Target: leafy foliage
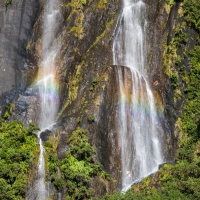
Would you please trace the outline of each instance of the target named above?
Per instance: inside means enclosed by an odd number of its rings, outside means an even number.
[[[71,0],[67,2],[70,2],[63,5],[66,6],[70,5],[74,8],[72,9],[82,9],[83,6],[86,5],[87,1],[85,0]]]
[[[6,6],[6,7],[10,4],[12,4],[12,0],[4,0],[4,3],[2,4],[0,4],[0,6]]]
[[[194,137],[198,139],[199,139],[200,135],[198,127],[199,127],[200,123],[200,109],[199,111],[200,103],[200,46],[196,46],[190,53],[192,66],[189,73],[189,83],[185,91],[186,95],[186,99],[187,103],[185,107],[183,116],[182,117],[182,121],[184,122],[182,127],[184,131],[184,132],[188,133]]]
[[[63,187],[63,179],[60,178],[59,171],[59,161],[57,156],[57,152],[56,150],[58,143],[58,139],[53,137],[50,137],[49,140],[44,143],[45,151],[46,149],[45,158],[47,166],[46,171],[46,178],[47,180],[52,182],[54,186],[57,191],[61,191]]]
[[[174,5],[175,4],[175,0],[166,0],[166,4],[170,5]]]
[[[88,89],[91,91],[93,91],[99,82],[99,79],[98,78],[94,78],[92,81],[92,86]]]
[[[185,19],[188,24],[188,25],[192,27],[198,31],[200,31],[200,5],[199,0],[186,0],[183,2],[183,6]]]
[[[4,117],[5,121],[6,120],[10,119],[12,110],[14,106],[14,104],[8,104],[10,105],[6,106],[6,110],[3,117]]]
[[[178,78],[176,74],[172,74],[170,78],[172,87],[175,89],[177,88],[178,84]]]
[[[86,199],[90,198],[93,194],[92,189],[90,189],[90,185],[89,184],[93,176],[100,175],[101,177],[110,178],[109,175],[102,170],[102,166],[98,163],[95,163],[93,157],[95,152],[91,145],[89,143],[88,138],[85,134],[87,133],[80,128],[75,131],[72,134],[68,141],[68,144],[70,148],[66,153],[65,158],[61,161],[60,166],[62,174],[62,176],[64,179],[66,183],[67,189],[67,199]]]
[[[95,118],[95,116],[94,115],[90,115],[89,117],[88,115],[88,119],[89,123],[90,123],[94,122]]]
[[[25,197],[26,188],[27,180],[30,169],[31,160],[34,156],[34,154],[38,151],[36,142],[37,138],[31,133],[38,128],[35,127],[33,130],[33,124],[30,130],[26,129],[21,122],[17,121],[13,121],[8,123],[4,122],[1,118],[0,123],[0,199],[21,199]]]

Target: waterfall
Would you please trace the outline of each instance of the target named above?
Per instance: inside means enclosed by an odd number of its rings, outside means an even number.
[[[55,121],[58,109],[59,100],[59,96],[56,81],[56,57],[58,50],[57,43],[55,39],[55,31],[57,27],[56,23],[59,16],[59,2],[52,0],[46,0],[44,9],[43,22],[42,52],[40,68],[38,74],[39,80],[37,84],[39,88],[41,105],[41,110],[39,126],[40,126],[41,132],[38,133],[38,138],[40,146],[40,153],[38,165],[38,175],[39,175],[36,189],[37,195],[37,199],[46,200],[48,196],[48,191],[45,185],[45,168],[44,149],[42,140],[40,134],[45,130],[51,128]]]
[[[58,98],[58,91],[57,89],[55,76],[56,74],[56,65],[55,60],[57,53],[58,49],[57,44],[55,40],[55,33],[57,18],[59,14],[59,6],[58,8],[59,3],[54,0],[47,0],[46,5],[44,11],[43,27],[42,50],[42,56],[41,67],[39,73],[40,80],[39,81],[40,89],[41,105],[40,128],[44,129],[50,126],[54,123],[56,116],[58,108],[57,104],[59,99]]]
[[[155,99],[148,82],[146,68],[146,54],[145,31],[146,22],[145,18],[146,10],[145,3],[141,0],[123,0],[123,9],[121,14],[119,17],[115,32],[113,44],[113,61],[115,66],[117,67],[119,84],[120,100],[118,115],[118,121],[120,129],[121,143],[122,176],[122,190],[125,191],[130,188],[131,185],[139,181],[143,178],[158,170],[159,165],[164,162],[163,159],[163,152],[161,146],[161,139],[163,131],[159,123],[155,100]]]
[[[40,147],[40,152],[38,164],[38,177],[39,175],[38,179],[37,186],[36,190],[38,198],[42,200],[46,200],[47,193],[45,185],[45,163],[43,153],[44,153],[44,149],[41,138],[38,136],[39,143]]]

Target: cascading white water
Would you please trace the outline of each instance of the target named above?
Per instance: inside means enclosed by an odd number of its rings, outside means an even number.
[[[41,108],[40,125],[40,129],[44,129],[52,125],[52,124],[55,120],[57,112],[58,107],[56,106],[58,101],[58,94],[56,84],[55,76],[56,68],[55,59],[57,54],[58,48],[55,39],[55,33],[57,18],[59,14],[59,2],[54,0],[47,0],[46,5],[44,11],[43,30],[42,47],[42,59],[40,71],[40,82],[39,80],[40,86]]]
[[[41,200],[45,200],[47,195],[47,192],[45,186],[45,165],[43,153],[44,153],[44,149],[41,138],[39,137],[38,137],[40,148],[40,154],[38,164],[38,177],[39,175],[37,185],[37,187],[35,192],[37,192],[38,199],[39,197]]]
[[[143,178],[158,170],[159,165],[164,162],[163,159],[163,154],[161,146],[161,136],[163,132],[162,128],[159,126],[157,118],[158,118],[156,109],[155,100],[146,77],[146,56],[145,29],[146,23],[145,16],[146,12],[145,3],[141,0],[123,0],[123,9],[118,21],[113,42],[113,59],[114,65],[116,65],[118,69],[119,87],[121,99],[119,107],[119,123],[121,139],[122,178],[122,190],[125,191],[134,183],[139,181]],[[127,68],[131,75],[128,81]]]
[[[56,72],[56,66],[55,59],[57,54],[58,48],[55,39],[56,22],[59,15],[59,2],[54,0],[46,0],[45,5],[43,19],[43,26],[42,49],[42,57],[39,72],[39,80],[37,83],[40,92],[41,108],[40,120],[39,124],[41,131],[38,135],[39,142],[40,146],[40,153],[38,165],[38,175],[39,175],[36,189],[37,195],[37,199],[46,200],[48,196],[48,192],[45,185],[45,169],[44,150],[43,143],[40,137],[41,132],[48,128],[52,126],[55,121],[58,108],[59,96],[56,84],[55,74]]]

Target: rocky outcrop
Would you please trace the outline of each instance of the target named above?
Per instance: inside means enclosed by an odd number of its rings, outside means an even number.
[[[67,33],[63,39],[64,46],[60,49],[60,54],[62,62],[60,66],[58,74],[60,78],[60,87],[61,99],[60,112],[58,118],[58,128],[62,130],[62,133],[60,143],[62,143],[64,137],[69,137],[68,135],[78,126],[80,126],[87,131],[91,144],[95,147],[96,153],[96,160],[102,163],[105,170],[113,176],[117,181],[112,189],[116,187],[120,181],[121,171],[120,149],[117,128],[115,124],[118,101],[118,92],[116,76],[116,72],[112,66],[112,36],[115,25],[114,20],[116,20],[115,14],[119,11],[120,2],[110,1],[102,7],[99,7],[99,1],[93,1],[82,8],[82,19],[81,27],[77,27],[76,21],[73,20],[77,18],[77,11],[73,12],[68,6],[63,8],[63,14],[69,17],[66,23],[65,32]],[[59,156],[63,150],[63,145],[60,145],[58,149]],[[77,32],[72,31],[74,27],[80,29],[82,30]],[[94,116],[94,121],[90,122],[89,119],[90,116]]]
[[[0,116],[5,105],[11,103],[13,99],[17,97],[18,93],[27,85],[27,75],[28,71],[32,71],[30,63],[28,64],[26,61],[26,48],[29,38],[31,37],[33,25],[34,25],[37,14],[38,6],[38,0],[15,0],[11,2],[13,3],[6,6],[0,6],[0,68]],[[6,1],[0,0],[0,5],[4,5]],[[34,77],[34,73],[32,72],[32,78]]]

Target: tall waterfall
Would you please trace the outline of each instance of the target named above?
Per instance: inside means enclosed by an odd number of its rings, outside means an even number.
[[[59,2],[54,0],[46,0],[45,5],[43,19],[43,26],[42,49],[42,57],[38,77],[39,75],[39,80],[37,83],[39,87],[41,103],[41,107],[40,122],[39,124],[41,131],[38,135],[40,147],[40,153],[38,165],[38,175],[39,175],[36,192],[37,192],[38,199],[42,200],[46,200],[48,196],[47,191],[45,184],[45,170],[44,149],[42,141],[40,137],[41,132],[48,128],[52,126],[55,121],[58,108],[59,97],[58,90],[56,83],[56,63],[55,61],[58,49],[57,44],[55,38],[56,23],[59,15]]]
[[[119,116],[119,123],[121,139],[122,178],[122,190],[126,191],[133,183],[137,182],[143,178],[158,170],[159,164],[163,163],[163,154],[160,139],[163,132],[162,128],[159,125],[156,108],[155,99],[148,82],[146,70],[146,56],[145,29],[146,23],[145,16],[146,12],[145,3],[141,0],[123,0],[123,10],[118,20],[113,43],[113,59],[114,65],[116,65],[118,69],[118,74],[120,95]],[[128,78],[128,75],[127,71],[129,71],[130,76]]]

